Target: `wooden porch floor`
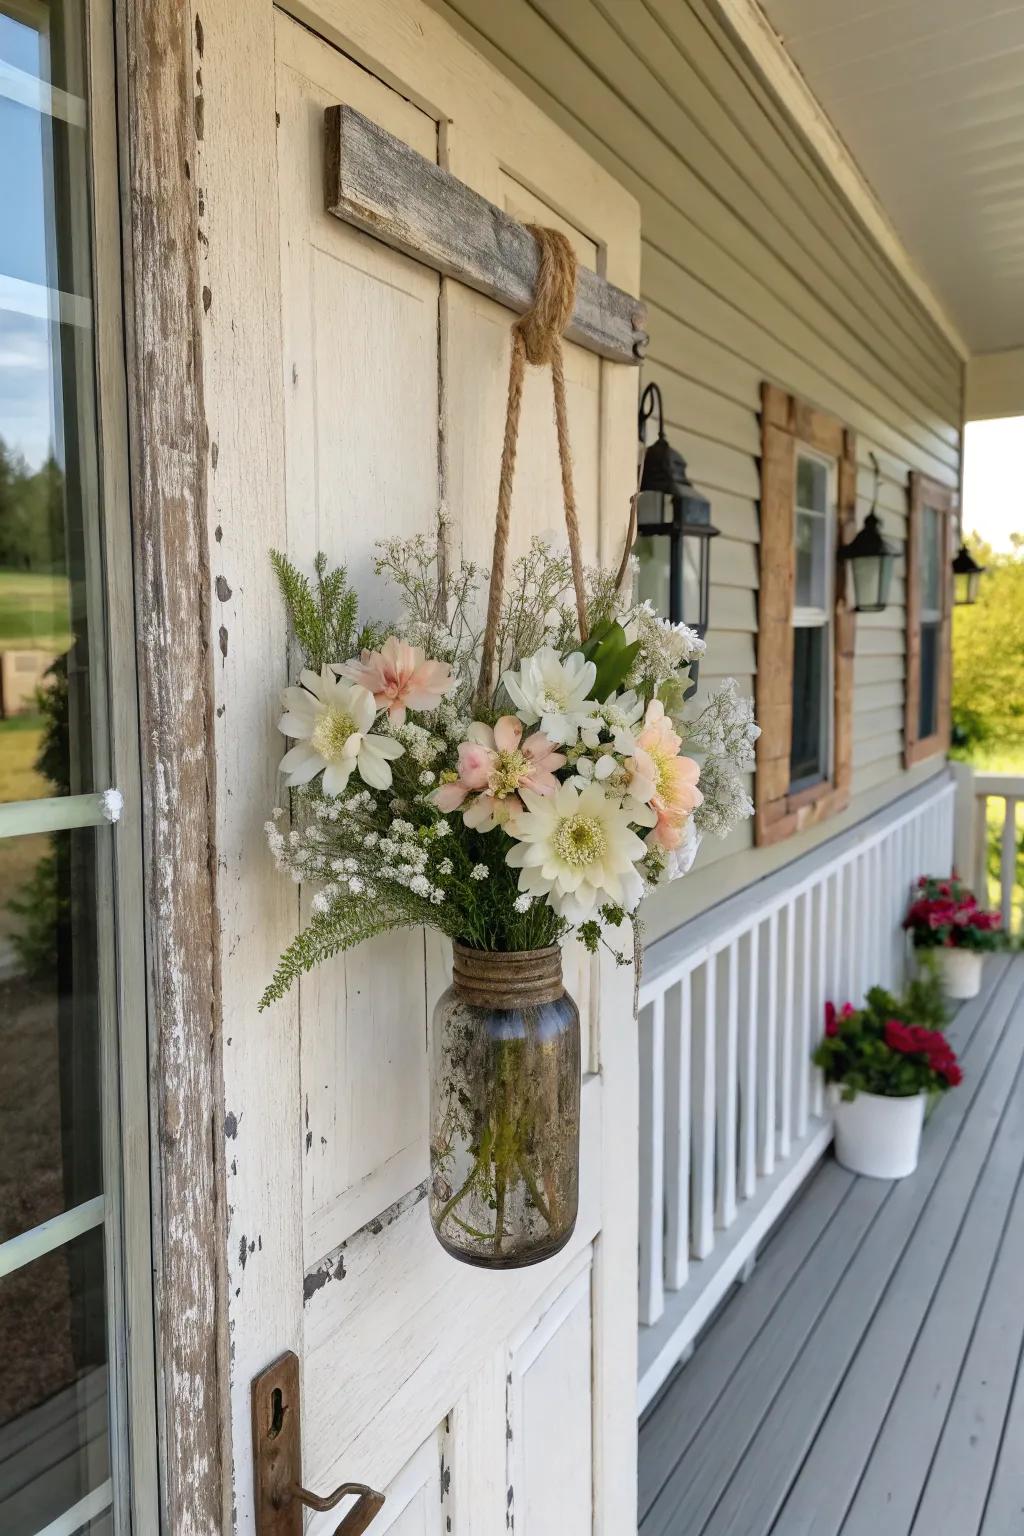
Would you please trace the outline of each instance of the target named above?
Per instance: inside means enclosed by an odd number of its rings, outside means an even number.
[[[1024,955],[988,960],[983,995],[961,1009],[950,1032],[964,1063],[964,1084],[938,1105],[925,1132],[920,1166],[912,1178],[893,1183],[853,1177],[828,1156],[773,1234],[746,1284],[737,1288],[649,1411],[639,1430],[641,1536],[1016,1536],[1024,1530],[1024,1016]]]

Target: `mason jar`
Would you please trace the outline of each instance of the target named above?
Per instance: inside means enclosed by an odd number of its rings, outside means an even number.
[[[429,1207],[438,1242],[455,1258],[484,1268],[516,1268],[539,1262],[558,1252],[569,1241],[577,1217],[580,1096],[580,1028],[578,1007],[563,987],[560,948],[505,953],[479,950],[454,942],[452,983],[439,999],[433,1015],[431,1054]]]

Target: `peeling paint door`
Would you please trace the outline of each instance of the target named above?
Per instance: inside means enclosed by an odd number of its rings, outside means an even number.
[[[287,1346],[302,1357],[305,1481],[317,1491],[356,1478],[388,1493],[373,1533],[615,1533],[635,1528],[636,1076],[631,973],[570,951],[565,972],[584,1019],[581,1214],[572,1244],[552,1261],[517,1273],[488,1274],[456,1264],[432,1238],[424,1195],[428,1169],[426,1032],[430,1007],[446,981],[446,948],[431,935],[384,936],[337,960],[303,982],[282,1083],[295,1085],[292,1129],[300,1153],[270,1197],[247,1161],[241,1130],[229,1150],[236,1501],[239,1529],[251,1529],[247,1379],[237,1361],[265,1364]],[[455,550],[488,565],[504,416],[511,314],[323,212],[323,109],[347,102],[517,216],[558,225],[570,235],[581,261],[636,292],[639,260],[638,210],[628,195],[429,10],[407,4],[330,3],[321,15],[277,19],[278,179],[287,550],[303,566],[318,548],[345,564],[372,609],[395,604],[372,575],[373,542],[383,536],[435,531],[442,504],[451,518]],[[566,361],[577,492],[588,558],[619,559],[635,460],[636,373],[570,345]],[[528,378],[513,513],[515,553],[537,532],[565,542],[548,375]],[[271,1285],[293,1287],[303,1304],[289,1334],[252,1318]],[[245,1072],[231,1080],[229,1107],[245,1127]],[[315,1517],[309,1530],[334,1530],[330,1517]]]

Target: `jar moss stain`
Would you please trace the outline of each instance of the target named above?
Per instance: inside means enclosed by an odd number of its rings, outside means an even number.
[[[580,1026],[577,1006],[563,987],[559,947],[516,953],[485,952],[454,943],[453,983],[438,1001],[433,1018],[430,1139],[431,1173],[429,1202],[433,1230],[446,1251],[464,1262],[488,1268],[517,1268],[545,1260],[566,1246],[577,1217],[580,1107]]]

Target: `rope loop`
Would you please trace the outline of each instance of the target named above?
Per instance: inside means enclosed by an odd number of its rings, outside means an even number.
[[[551,367],[555,420],[567,534],[581,641],[587,638],[586,597],[580,535],[574,495],[561,337],[571,318],[575,304],[577,260],[569,240],[559,231],[531,225],[529,229],[538,246],[538,269],[532,305],[513,325],[507,404],[487,611],[475,701],[480,707],[490,701],[495,685],[494,672],[509,539],[512,494],[526,364]]]

